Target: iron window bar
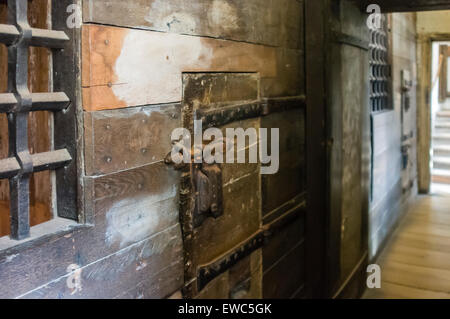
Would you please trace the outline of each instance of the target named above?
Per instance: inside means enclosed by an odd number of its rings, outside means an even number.
[[[0,113],[6,113],[8,118],[9,146],[9,158],[0,160],[0,179],[9,179],[10,189],[10,235],[12,239],[21,240],[30,236],[30,217],[29,180],[32,173],[48,170],[53,170],[63,167],[71,162],[72,158],[67,149],[63,149],[30,155],[28,141],[28,118],[29,112],[38,111],[50,111],[55,112],[65,110],[71,102],[65,92],[31,93],[28,88],[28,50],[29,46],[45,47],[51,49],[61,49],[69,38],[64,31],[40,29],[30,27],[27,16],[28,6],[28,0],[8,0],[8,24],[0,24],[0,42],[8,46],[8,93],[0,94]]]
[[[388,53],[388,38],[387,21],[386,16],[382,16],[381,27],[380,29],[374,27],[370,28],[369,60],[370,62],[370,96],[371,112],[377,112],[392,109],[391,96],[390,92],[391,70]]]

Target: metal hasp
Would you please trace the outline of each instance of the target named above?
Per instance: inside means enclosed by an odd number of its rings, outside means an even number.
[[[222,181],[222,170],[219,164],[209,164],[204,162],[200,163],[194,163],[195,151],[190,151],[178,143],[178,147],[186,154],[190,154],[191,162],[187,163],[180,161],[184,157],[181,153],[176,155],[180,157],[175,162],[172,153],[173,152],[168,153],[164,161],[166,165],[172,166],[175,170],[184,171],[192,170],[191,178],[195,191],[195,206],[193,214],[193,227],[196,228],[202,225],[205,220],[209,217],[217,218],[223,215],[223,204]]]
[[[69,39],[65,32],[32,28],[29,24],[27,15],[28,7],[28,0],[7,0],[9,25],[0,24],[0,41],[8,46],[8,87],[9,93],[0,94],[0,113],[7,113],[9,136],[9,158],[0,160],[0,179],[9,178],[10,188],[10,204],[11,238],[19,240],[29,237],[30,233],[30,217],[29,181],[32,173],[45,170],[53,170],[63,167],[72,161],[72,157],[68,150],[64,148],[44,153],[30,154],[28,136],[28,118],[29,112],[46,110],[56,112],[64,110],[71,104],[67,95],[63,92],[31,93],[28,88],[28,66],[29,46],[36,46],[62,50]]]
[[[209,217],[217,218],[223,215],[223,205],[222,182],[222,171],[218,164],[202,164],[194,170],[195,200],[195,207],[193,219],[193,224],[194,228],[201,226],[205,220]]]

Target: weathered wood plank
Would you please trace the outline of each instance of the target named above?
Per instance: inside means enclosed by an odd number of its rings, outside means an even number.
[[[155,299],[168,298],[170,293],[174,293],[170,297],[170,299],[182,299],[181,291],[173,292],[182,287],[183,281],[182,276],[183,264],[184,264],[183,260],[178,260],[167,268],[156,274],[156,276],[149,276],[149,279],[145,279],[134,288],[129,290],[114,297],[116,299]],[[175,278],[174,274],[179,274],[179,276]]]
[[[408,1],[398,0],[380,0],[376,2],[380,7],[383,12],[405,12],[434,10],[445,10],[450,9],[450,0],[412,0]],[[368,5],[373,3],[367,0],[362,2],[361,7],[364,10]]]
[[[183,283],[183,266],[181,262],[182,243],[178,224],[168,230],[126,248],[112,255],[101,259],[84,267],[80,268],[78,281],[80,286],[75,288],[67,283],[75,273],[71,272],[46,285],[22,296],[19,298],[50,298],[55,299],[66,298],[114,298],[118,292],[127,291],[130,282],[140,282],[151,278],[152,282],[146,290],[150,292],[151,286],[157,287],[163,278],[173,285],[164,284],[164,289],[155,289],[153,297],[164,297],[170,294]],[[162,276],[166,270],[170,270],[169,274]]]
[[[287,253],[304,239],[304,227],[305,225],[304,216],[300,217],[296,221],[289,225],[281,232],[275,236],[271,238],[270,242],[265,245],[263,249],[263,265],[264,271],[268,269],[281,259]],[[294,267],[300,267],[300,263],[302,263],[305,261],[299,260],[292,265]]]
[[[183,76],[183,103],[190,105],[193,110],[202,109],[218,108],[224,105],[237,102],[259,100],[259,75],[256,73],[185,73]]]
[[[194,249],[191,253],[195,265],[207,264],[230,249],[248,238],[259,230],[261,222],[260,209],[260,198],[259,173],[254,173],[227,185],[223,188],[224,198],[223,204],[225,214],[217,219],[210,218],[205,221],[202,226],[195,231],[195,235],[193,239],[193,245]]]
[[[259,72],[262,80],[262,88],[263,96],[289,95],[300,95],[303,91],[303,64],[301,60],[302,52],[298,50],[292,50],[245,43],[156,32],[86,24],[83,28],[83,56],[82,60],[83,74],[83,108],[90,111],[142,105],[178,102],[182,100],[182,72]]]
[[[300,243],[276,263],[268,269],[265,269],[263,277],[263,296],[265,299],[284,298],[282,299],[290,298],[305,282],[305,270],[304,265],[305,251],[305,247],[303,243]],[[296,267],[291,266],[296,264]]]
[[[262,175],[262,197],[263,215],[267,214],[285,203],[304,191],[306,187],[306,162],[305,113],[304,109],[299,109],[286,112],[272,114],[261,119],[261,128],[267,128],[269,136],[268,143],[268,153],[273,155],[271,149],[271,135],[270,130],[273,128],[279,128],[279,169],[276,174]],[[283,188],[282,192],[278,191]]]
[[[172,150],[171,134],[174,129],[181,126],[180,104],[149,107],[135,108],[97,112],[85,112],[84,115],[86,132],[85,137],[85,167],[87,176],[106,174],[149,164],[162,160]]]
[[[90,207],[93,211],[95,226],[76,230],[66,236],[54,238],[41,244],[10,251],[0,255],[0,279],[2,283],[0,290],[0,297],[16,297],[46,284],[57,278],[67,275],[67,267],[72,264],[84,267],[113,255],[133,245],[146,241],[152,247],[152,241],[148,239],[169,228],[177,229],[178,240],[181,240],[181,233],[178,221],[178,174],[167,167],[162,162],[111,175],[93,178],[93,183],[87,183],[94,186],[93,197],[94,204]],[[164,269],[176,260],[172,258],[159,261]],[[88,290],[101,289],[92,284]],[[111,291],[114,297],[122,291]],[[183,253],[179,250],[179,258],[182,259]],[[136,283],[143,280],[139,279],[131,282]],[[85,294],[91,293],[86,290]]]
[[[176,33],[226,39],[238,41],[293,48],[301,48],[303,37],[302,31],[303,9],[303,1],[291,0],[249,0],[245,1],[233,0],[200,0],[193,2],[187,2],[183,0],[140,0],[129,2],[118,0],[89,0],[83,2],[83,18],[86,23],[92,22],[102,24],[146,29],[155,31]]]

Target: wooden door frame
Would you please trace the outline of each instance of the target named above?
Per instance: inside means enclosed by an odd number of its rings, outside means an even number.
[[[431,143],[431,134],[432,130],[431,125],[432,121],[431,102],[432,61],[432,43],[436,41],[450,41],[450,33],[426,33],[418,35],[417,46],[417,67],[418,73],[417,77],[419,81],[417,87],[417,137],[418,141],[417,146],[418,185],[419,193],[426,194],[430,193],[431,183],[430,153]]]
[[[326,243],[327,234],[326,225],[326,218],[328,210],[327,180],[328,176],[326,142],[326,83],[325,72],[326,50],[326,19],[325,14],[328,2],[327,0],[305,0],[305,53],[306,113],[307,189],[306,241],[306,280],[307,296],[311,298],[327,298],[326,258],[327,254]]]

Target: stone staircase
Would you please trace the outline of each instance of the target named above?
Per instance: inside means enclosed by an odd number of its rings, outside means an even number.
[[[450,184],[450,111],[442,111],[437,113],[434,125],[433,140],[433,162],[432,179],[434,183],[446,184]]]

